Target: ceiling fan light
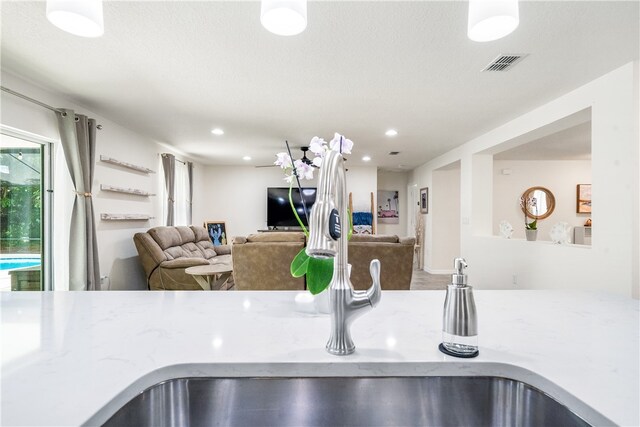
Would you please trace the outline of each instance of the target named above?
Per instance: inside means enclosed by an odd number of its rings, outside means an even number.
[[[468,30],[468,38],[474,41],[483,42],[497,40],[513,32],[519,26],[519,13],[518,0],[469,0]]]
[[[98,37],[104,35],[103,9],[102,0],[47,0],[46,9],[46,14],[47,18],[52,24],[61,29],[72,34],[83,37]]]
[[[304,31],[307,25],[307,0],[261,0],[261,23],[267,30],[275,34],[285,36],[296,35]]]

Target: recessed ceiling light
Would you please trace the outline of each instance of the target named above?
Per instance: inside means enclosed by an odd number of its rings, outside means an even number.
[[[283,36],[290,36],[298,34],[305,30],[307,23],[307,0],[261,0],[261,22],[264,27],[272,33]]]
[[[216,128],[212,130],[211,133],[215,135],[220,136],[224,134],[224,132],[223,130],[219,128]]]
[[[393,129],[390,129],[385,132],[386,137],[387,136],[392,137],[397,135],[398,133],[397,131]]]
[[[362,158],[362,162],[363,161],[367,162],[371,160],[371,157],[369,156],[363,156]]]
[[[519,11],[518,0],[484,1],[486,0],[469,0],[468,27],[468,35],[469,39],[479,42],[486,42],[499,39],[513,32],[519,26]]]
[[[245,156],[244,155],[243,160],[248,161],[252,160],[251,159],[251,157],[249,156]]]
[[[46,15],[48,20],[57,27],[65,31],[78,36],[87,37],[98,37],[103,35],[104,31],[102,0],[84,0],[80,1],[76,0],[72,1],[66,0],[48,0],[46,6]]]

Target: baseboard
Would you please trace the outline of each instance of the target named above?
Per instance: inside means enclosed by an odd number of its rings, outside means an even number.
[[[424,270],[425,271],[430,274],[451,274],[455,273],[455,270],[443,269],[432,269],[428,267],[425,267]]]

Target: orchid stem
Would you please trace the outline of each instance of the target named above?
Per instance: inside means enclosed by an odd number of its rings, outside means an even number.
[[[293,173],[296,179],[297,184],[300,194],[302,204],[305,217],[308,223],[309,219],[308,218],[307,209],[302,190],[300,183],[299,176],[296,168],[295,163],[291,154],[291,151],[287,139],[285,142],[293,170]],[[307,235],[306,228],[303,226],[294,207],[294,214]],[[292,182],[290,186],[289,196],[290,202],[293,209],[293,204],[291,196],[291,190]]]
[[[290,183],[289,192],[289,201],[295,217],[302,229],[304,233],[307,237],[309,237],[309,233],[298,215],[293,202],[292,197],[292,192],[293,182]],[[302,192],[300,192],[301,198],[303,197]]]

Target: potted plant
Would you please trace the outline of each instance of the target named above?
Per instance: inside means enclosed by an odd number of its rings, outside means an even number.
[[[285,170],[285,181],[289,183],[289,202],[295,217],[304,233],[308,238],[309,234],[299,216],[292,201],[292,189],[295,182],[300,189],[300,179],[313,179],[314,170],[322,167],[322,161],[326,152],[332,150],[350,155],[354,142],[335,132],[334,138],[328,143],[321,138],[314,136],[309,145],[309,149],[315,156],[310,165],[299,159],[293,161],[287,142],[287,151],[276,154],[277,160],[273,163]],[[303,248],[294,258],[291,263],[290,270],[292,276],[299,277],[306,276],[307,289],[314,295],[320,294],[329,286],[333,273],[333,258],[325,259],[310,258]],[[352,225],[349,218],[348,240],[352,233]],[[325,293],[327,299],[329,294]]]
[[[526,238],[527,241],[537,241],[537,201],[535,197],[527,198],[523,197],[520,198],[520,205],[523,209],[524,215],[525,228]],[[533,222],[528,222],[528,212],[530,212],[529,208],[535,211],[535,216]]]

